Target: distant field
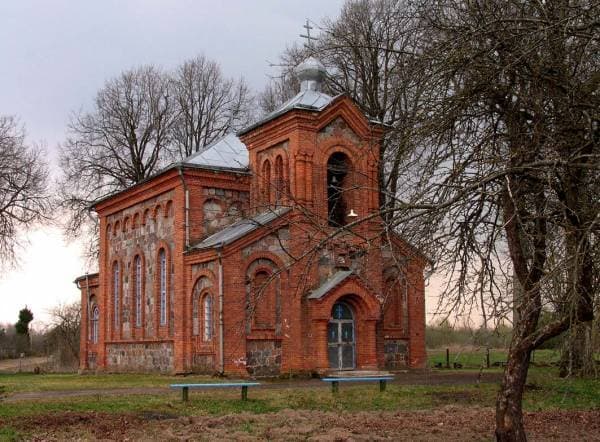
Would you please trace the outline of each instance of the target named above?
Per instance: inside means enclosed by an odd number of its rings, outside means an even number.
[[[457,363],[461,364],[464,369],[478,369],[486,364],[486,347],[467,347],[449,346],[450,354],[450,365]],[[551,350],[544,349],[534,351],[532,355],[532,365],[538,365],[542,366],[555,364],[559,361],[560,353],[556,350]],[[438,349],[432,349],[428,350],[428,365],[432,368],[441,363],[445,368],[446,362],[446,348],[440,348]],[[490,363],[493,367],[494,363],[505,362],[507,357],[507,349],[490,349]]]

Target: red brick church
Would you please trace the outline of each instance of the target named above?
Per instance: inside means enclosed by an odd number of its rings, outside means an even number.
[[[348,370],[395,369],[424,366],[424,269],[428,260],[384,225],[378,213],[378,171],[379,145],[385,127],[367,118],[347,95],[329,96],[319,90],[326,71],[318,61],[309,58],[297,68],[302,90],[279,109],[236,135],[230,134],[183,161],[170,165],[149,179],[95,203],[100,225],[99,273],[76,279],[82,297],[81,370],[156,372],[174,373],[219,372],[256,376]]]

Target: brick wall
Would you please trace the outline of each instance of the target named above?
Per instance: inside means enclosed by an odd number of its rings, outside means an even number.
[[[98,344],[89,342],[89,311],[82,311],[82,368],[116,371],[212,372],[221,370],[221,360],[226,372],[255,376],[276,375],[283,372],[327,372],[327,328],[333,306],[340,300],[351,306],[355,320],[355,349],[356,369],[423,367],[425,362],[423,258],[397,237],[391,245],[381,240],[382,222],[377,216],[346,233],[328,237],[333,230],[328,224],[327,187],[327,161],[334,153],[344,153],[352,164],[348,177],[347,207],[363,218],[378,209],[377,166],[381,129],[370,125],[349,98],[340,98],[321,113],[293,111],[244,135],[253,175],[196,169],[172,170],[97,204],[100,221],[100,273],[93,282],[82,288],[82,301],[90,302],[92,293],[101,309]],[[281,204],[293,207],[286,217],[254,231],[219,250],[192,250],[187,247],[243,217]],[[253,278],[262,271],[273,278],[267,291],[268,311],[260,309],[260,322],[252,316]],[[159,249],[167,251],[167,324],[160,325]],[[307,299],[310,293],[342,269],[353,269],[356,275],[335,287],[321,299]],[[142,258],[143,317],[141,327],[136,323],[136,255]],[[203,296],[212,296],[212,332],[208,339],[202,334],[206,315],[195,302]],[[223,354],[220,354],[219,299],[219,272],[223,269]],[[118,318],[115,322],[113,264],[120,265]],[[271,178],[265,182],[261,167],[268,161]],[[386,303],[395,298],[394,308],[388,310]],[[401,274],[402,288],[393,287]],[[307,253],[319,243],[321,247]]]

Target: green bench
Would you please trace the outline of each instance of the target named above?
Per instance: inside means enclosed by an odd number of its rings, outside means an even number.
[[[339,389],[339,382],[379,382],[380,390],[381,392],[385,391],[387,381],[392,381],[394,378],[394,376],[368,376],[366,377],[340,377],[322,378],[321,380],[325,382],[330,382],[332,389],[332,393],[337,393]]]
[[[220,388],[230,388],[241,387],[241,400],[247,400],[247,395],[248,387],[253,386],[259,386],[261,383],[253,382],[233,382],[231,383],[211,383],[189,384],[171,384],[170,387],[174,389],[182,389],[182,401],[187,402],[188,400],[189,389],[197,389]]]

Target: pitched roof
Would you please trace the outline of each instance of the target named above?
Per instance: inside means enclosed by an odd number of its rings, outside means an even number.
[[[280,116],[293,109],[299,109],[313,111],[321,111],[337,98],[341,95],[333,97],[321,92],[313,90],[302,90],[295,96],[286,102],[273,112],[267,115],[257,122],[239,131],[236,135],[243,135],[260,126]]]
[[[326,281],[321,286],[314,290],[312,292],[308,297],[308,299],[321,299],[329,292],[349,277],[354,274],[352,270],[344,270],[337,272],[330,278]]]
[[[192,246],[192,249],[207,249],[215,247],[221,247],[229,244],[261,227],[266,225],[279,218],[291,210],[291,207],[281,207],[276,209],[267,211],[253,217],[241,220],[235,223],[208,237],[196,245]]]
[[[249,157],[247,148],[239,139],[235,134],[228,134],[223,137],[208,145],[200,151],[195,153],[183,160],[183,163],[187,165],[202,166],[209,168],[226,169],[232,170],[233,169],[247,170],[249,166]]]

